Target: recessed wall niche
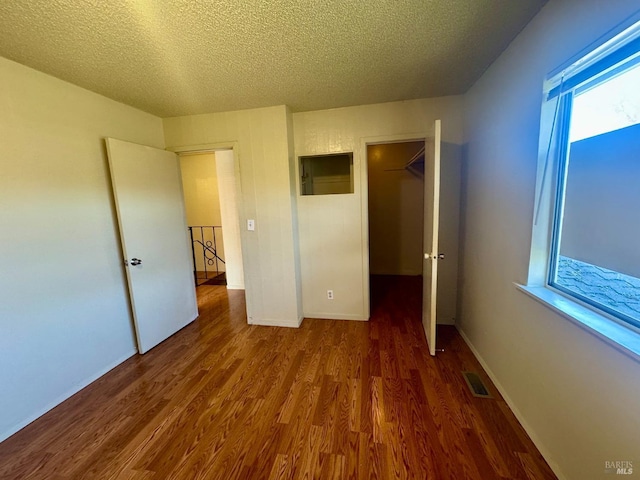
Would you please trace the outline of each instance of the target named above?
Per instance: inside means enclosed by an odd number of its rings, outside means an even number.
[[[305,156],[299,156],[301,195],[351,194],[354,193],[353,171],[353,152],[346,153]]]

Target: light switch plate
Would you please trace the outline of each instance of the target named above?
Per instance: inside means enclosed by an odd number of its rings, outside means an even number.
[[[254,231],[255,229],[255,220],[253,219],[248,219],[247,222],[247,229],[250,231]]]

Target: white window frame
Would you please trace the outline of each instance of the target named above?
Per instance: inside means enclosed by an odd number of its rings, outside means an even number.
[[[527,285],[516,285],[520,290],[624,352],[640,360],[640,330],[637,326],[595,305],[595,302],[585,301],[567,291],[554,288],[550,283],[551,264],[557,254],[554,242],[559,236],[554,230],[559,225],[564,207],[562,193],[566,176],[564,171],[567,161],[570,116],[573,92],[581,86],[615,69],[621,59],[640,57],[640,51],[630,56],[640,41],[640,22],[637,18],[618,28],[618,34],[599,44],[569,63],[565,67],[552,72],[544,82],[535,201],[529,271]],[[601,65],[613,62],[611,67],[603,70]]]

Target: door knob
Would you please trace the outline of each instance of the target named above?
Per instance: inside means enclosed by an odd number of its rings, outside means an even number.
[[[142,259],[132,258],[130,264],[133,266],[137,266],[141,264],[142,263]]]
[[[441,253],[439,254],[438,255],[438,259],[443,260],[445,258],[445,254]]]

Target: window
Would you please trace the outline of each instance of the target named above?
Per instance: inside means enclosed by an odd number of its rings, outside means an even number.
[[[532,256],[532,269],[541,271],[543,285],[630,327],[640,327],[640,26],[639,22],[546,81],[541,133],[541,158],[539,170]]]
[[[307,195],[343,194],[354,192],[353,173],[353,157],[352,153],[343,153],[339,154],[334,154],[307,156],[300,156],[300,175],[301,195]]]

